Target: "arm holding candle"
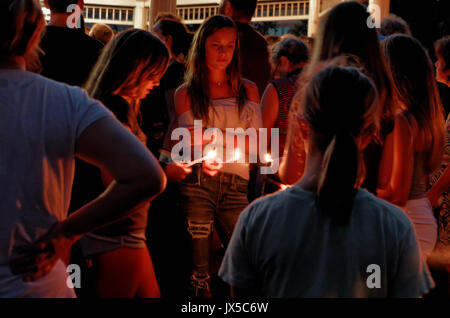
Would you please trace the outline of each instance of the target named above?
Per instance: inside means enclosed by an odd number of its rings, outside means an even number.
[[[203,157],[198,158],[194,147],[191,152],[195,154],[194,161],[188,163],[188,166],[199,163],[204,162],[208,159],[219,159],[217,160],[208,160],[211,162],[204,164],[211,169],[218,169],[222,166],[220,162],[229,163],[240,161],[249,163],[250,155],[257,156],[259,147],[257,129],[262,127],[262,120],[261,111],[259,105],[259,99],[258,90],[255,84],[247,80],[243,80],[246,90],[247,100],[255,104],[246,106],[245,111],[249,112],[248,116],[249,120],[241,124],[245,127],[237,127],[232,124],[226,131],[216,129],[220,135],[215,140],[212,136],[216,135],[208,130],[209,135],[205,133],[204,127],[194,126],[194,119],[191,111],[191,102],[185,86],[179,87],[175,94],[175,107],[179,120],[179,125],[189,130],[190,134],[192,147],[202,146]],[[217,155],[212,158],[204,152],[209,150],[204,147],[216,143],[219,148]],[[249,138],[242,134],[248,128],[255,128],[255,133],[249,130],[249,135],[252,135],[253,143],[251,143]],[[231,154],[231,149],[227,149],[230,153],[226,153],[227,140],[230,144],[233,141],[233,154]],[[198,135],[200,127],[202,128],[201,133],[201,138],[195,137],[195,132]],[[255,149],[251,149],[249,145],[253,145]],[[241,132],[235,129],[242,128]],[[233,139],[226,139],[229,137]]]

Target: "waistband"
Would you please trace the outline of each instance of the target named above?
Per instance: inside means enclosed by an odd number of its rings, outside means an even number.
[[[88,233],[80,239],[80,243],[84,257],[111,251],[123,247],[137,249],[146,247],[146,243],[145,232],[140,235],[134,235],[120,236],[110,237],[97,235],[92,233]]]
[[[199,164],[192,166],[192,174],[196,175],[200,178],[201,177],[213,178],[217,180],[220,180],[220,182],[226,182],[235,183],[248,184],[249,180],[239,175],[234,173],[230,173],[226,171],[219,171],[217,175],[213,177],[210,176],[204,173],[200,164]]]

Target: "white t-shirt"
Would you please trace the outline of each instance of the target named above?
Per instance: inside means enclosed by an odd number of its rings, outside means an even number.
[[[21,277],[12,274],[8,265],[15,248],[33,242],[46,232],[56,222],[66,218],[70,200],[74,171],[74,154],[76,140],[89,125],[102,118],[113,115],[98,102],[88,98],[87,94],[79,88],[68,86],[22,70],[0,70],[0,252],[0,297],[74,297],[74,292],[66,286],[67,273],[63,262],[59,261],[48,275],[32,283],[25,283]]]
[[[251,205],[241,214],[223,261],[219,274],[224,281],[234,287],[256,289],[265,297],[309,297],[420,297],[434,286],[425,264],[421,259],[412,223],[400,209],[362,190],[357,193],[349,225],[340,227],[332,225],[329,218],[318,212],[315,206],[316,194],[304,190],[297,186],[260,199]],[[377,265],[378,269],[369,266]]]

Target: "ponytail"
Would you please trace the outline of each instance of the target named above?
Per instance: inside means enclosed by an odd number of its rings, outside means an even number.
[[[355,139],[350,132],[337,133],[327,148],[323,157],[321,175],[320,173],[317,195],[318,205],[321,212],[331,217],[333,223],[340,224],[347,224],[350,217],[357,189],[356,185],[359,172],[360,161],[359,150]]]
[[[342,225],[348,224],[353,207],[355,196],[363,178],[364,170],[364,165],[360,154],[363,149],[359,149],[359,144],[363,144],[363,140],[372,137],[377,130],[379,119],[377,91],[372,81],[354,67],[330,66],[317,73],[308,85],[306,89],[303,101],[303,116],[312,130],[311,143],[323,154],[322,165],[317,188],[317,197],[316,206],[321,213],[331,218],[332,223]]]

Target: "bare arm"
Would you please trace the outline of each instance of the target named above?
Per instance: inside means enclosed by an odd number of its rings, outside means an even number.
[[[412,181],[414,165],[414,155],[413,134],[412,129],[406,118],[403,116],[398,116],[396,120],[393,135],[393,158],[392,175],[386,189],[381,189],[377,190],[378,196],[390,202],[399,206],[404,206],[408,199]]]
[[[136,137],[118,122],[110,118],[105,118],[94,123],[83,132],[77,142],[76,152],[79,157],[108,171],[114,180],[107,189],[100,197],[71,215],[64,223],[66,232],[73,235],[86,233],[104,224],[123,216],[125,212],[144,200],[156,196],[165,188],[166,178],[157,160]]]
[[[300,180],[304,173],[306,157],[304,142],[301,132],[300,121],[292,107],[289,114],[289,121],[287,137],[282,161],[279,170],[279,175],[282,181],[287,184],[293,184]]]
[[[277,92],[275,88],[272,84],[269,84],[266,89],[263,95],[261,104],[263,124],[263,127],[269,129],[273,127],[276,120],[278,116],[279,108],[279,98]]]
[[[143,144],[120,123],[113,118],[108,117],[96,121],[83,132],[77,141],[76,152],[79,157],[108,171],[114,179],[105,192],[96,199],[78,210],[63,221],[53,227],[33,245],[22,249],[19,256],[11,261],[11,268],[14,274],[27,274],[27,280],[35,280],[47,274],[59,258],[66,254],[71,245],[83,234],[110,223],[125,216],[135,206],[141,202],[157,195],[164,189],[166,182],[165,176],[155,157],[147,150]]]

